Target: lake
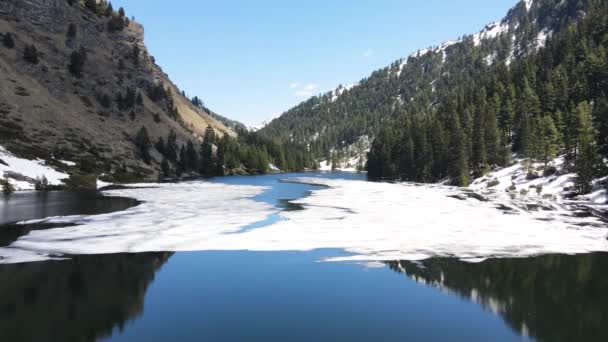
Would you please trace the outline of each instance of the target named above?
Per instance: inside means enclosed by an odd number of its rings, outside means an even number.
[[[371,341],[608,341],[608,273],[608,254],[548,255],[529,258],[490,259],[479,263],[470,263],[451,258],[434,258],[419,262],[388,260],[381,262],[321,262],[325,257],[344,255],[344,251],[323,249],[309,252],[261,252],[241,251],[167,252],[73,256],[69,259],[16,264],[0,265],[0,341],[285,341]],[[304,196],[318,186],[280,182],[286,175],[219,177],[208,181],[240,185],[262,185],[270,188],[254,199],[288,210],[308,210],[287,201]],[[241,228],[245,230],[260,229],[282,218],[272,213],[267,218]],[[338,173],[334,174],[305,174],[305,176],[362,179],[363,175]],[[60,200],[53,206],[63,207]]]

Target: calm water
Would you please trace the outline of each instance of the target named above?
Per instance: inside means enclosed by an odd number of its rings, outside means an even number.
[[[96,256],[78,256],[68,260],[0,266],[0,341],[369,341],[608,341],[608,254],[593,254],[577,256],[554,255],[523,259],[501,259],[472,264],[452,259],[433,259],[418,263],[402,261],[368,264],[318,262],[321,258],[344,253],[333,249],[309,252],[279,252],[275,253],[231,252],[151,253]],[[313,187],[306,185],[277,182],[282,176],[220,178],[212,181],[236,184],[257,184],[273,187],[256,199],[277,205],[287,210],[302,210],[283,201],[306,195]],[[279,218],[271,216],[264,221],[243,229],[257,229]],[[335,174],[330,176],[360,178],[360,175]]]
[[[92,215],[93,214],[100,214],[123,210],[136,205],[137,201],[128,198],[110,197],[105,197],[95,191],[88,191],[70,192],[63,191],[59,192],[18,192],[7,196],[0,194],[0,225],[21,221],[38,219],[55,216],[64,216],[82,214]]]

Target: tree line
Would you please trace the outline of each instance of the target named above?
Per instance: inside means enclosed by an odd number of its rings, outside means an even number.
[[[160,164],[162,177],[168,178],[181,177],[185,175],[199,175],[209,177],[241,173],[256,174],[264,174],[274,170],[269,169],[272,165],[284,172],[299,171],[313,167],[314,161],[309,152],[300,146],[294,145],[282,146],[255,133],[244,130],[238,132],[237,138],[226,134],[219,137],[210,125],[205,131],[201,141],[197,144],[189,140],[184,144],[179,145],[176,133],[172,130],[166,138],[160,137],[153,144],[146,127],[142,127],[134,138],[138,157],[149,165],[153,162],[152,149],[156,150],[162,157]]]

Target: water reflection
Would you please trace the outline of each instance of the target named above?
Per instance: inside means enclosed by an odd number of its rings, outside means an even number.
[[[66,191],[60,191],[58,192],[20,192],[5,196],[0,196],[0,225],[20,221],[39,219],[55,216],[78,215],[93,215],[113,212],[127,209],[138,204],[136,200],[128,198],[112,197],[107,197],[96,191],[78,191],[74,192]]]
[[[2,265],[0,269],[0,341],[96,341],[101,337],[109,335],[115,327],[122,329],[127,321],[132,320],[143,312],[144,297],[149,286],[154,279],[155,272],[169,259],[171,253],[148,253],[144,254],[94,256],[77,256],[70,260],[35,263]]]
[[[480,305],[503,318],[512,329],[525,336],[529,335],[539,341],[608,341],[608,289],[608,254],[589,254],[576,256],[553,255],[522,259],[498,259],[488,260],[478,264],[468,263],[453,259],[433,259],[421,262],[397,261],[387,262],[391,269],[404,274],[422,284],[436,287],[449,294],[457,295]]]

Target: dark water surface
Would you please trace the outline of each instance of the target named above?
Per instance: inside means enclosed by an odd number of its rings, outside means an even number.
[[[0,341],[608,341],[608,254],[591,254],[576,256],[554,255],[520,259],[495,259],[473,264],[445,258],[420,262],[396,261],[368,264],[318,262],[324,257],[343,254],[334,250],[320,250],[311,252],[273,252],[220,251],[181,253],[147,253],[73,257],[69,260],[7,265],[0,265]],[[285,210],[303,210],[285,200],[304,196],[313,186],[278,182],[286,176],[272,176],[220,178],[211,181],[239,184],[267,185],[272,188],[256,199],[280,206]],[[243,229],[257,229],[276,220],[277,216]],[[325,176],[359,178],[363,176],[338,174]]]
[[[35,192],[19,192],[8,195],[4,195],[0,194],[0,225],[22,221],[46,218],[46,217],[61,216],[84,214],[88,215],[108,213],[117,211],[124,210],[137,204],[137,201],[128,198],[112,197],[106,197],[95,191],[84,191],[70,192],[66,191],[48,192]]]

